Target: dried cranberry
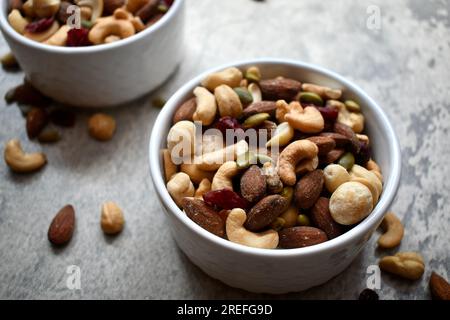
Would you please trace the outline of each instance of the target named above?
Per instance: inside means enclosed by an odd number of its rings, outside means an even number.
[[[75,113],[72,112],[67,110],[59,109],[55,109],[57,110],[52,111],[50,115],[51,122],[55,124],[56,125],[63,127],[73,127],[75,124],[76,117]]]
[[[162,0],[162,3],[169,7],[173,4],[174,0]]]
[[[89,42],[88,36],[89,30],[85,28],[76,29],[74,28],[68,31],[67,44],[67,46],[72,47],[82,46],[86,46],[90,45],[90,40]]]
[[[30,32],[31,33],[38,33],[46,30],[49,28],[50,28],[54,21],[54,18],[52,17],[48,18],[44,18],[30,23],[25,27],[26,31]]]
[[[318,109],[325,120],[334,121],[336,121],[337,118],[339,113],[337,109],[329,107],[317,107],[317,109]]]
[[[227,129],[234,129],[234,130],[238,129],[242,129],[242,127],[237,119],[233,118],[229,116],[226,116],[221,118],[216,122],[215,128],[221,131],[223,135],[225,135]]]
[[[365,142],[360,141],[360,147],[359,151],[356,155],[355,159],[357,164],[361,165],[361,166],[365,167],[368,161],[370,160],[371,156],[371,149],[369,144]]]
[[[373,290],[366,288],[361,292],[359,296],[359,300],[366,301],[375,301],[379,300],[379,297],[377,293]]]
[[[222,209],[229,209],[240,208],[244,209],[248,208],[249,204],[248,202],[235,192],[229,189],[222,189],[220,190],[210,191],[204,194],[203,197],[204,201],[209,205],[218,207]]]

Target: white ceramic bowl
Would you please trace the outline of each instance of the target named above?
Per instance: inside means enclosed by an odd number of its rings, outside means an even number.
[[[233,63],[209,70],[188,82],[172,96],[160,113],[154,124],[149,147],[150,171],[154,186],[168,219],[169,226],[178,245],[191,261],[211,276],[231,286],[254,292],[281,293],[303,290],[324,283],[344,270],[350,264],[366,243],[383,218],[396,193],[400,178],[401,166],[399,145],[393,129],[382,109],[365,93],[357,86],[335,73],[313,65],[295,61],[272,59],[263,59]],[[162,159],[160,157],[160,150],[166,147],[166,137],[171,124],[172,115],[180,104],[191,95],[193,90],[206,75],[233,65],[243,69],[251,65],[258,65],[264,78],[282,76],[343,89],[346,97],[360,102],[366,119],[366,127],[372,143],[374,158],[381,167],[385,181],[382,194],[377,205],[369,216],[354,228],[342,235],[329,241],[309,247],[296,249],[279,249],[273,250],[252,248],[240,245],[215,236],[194,223],[176,206],[166,189],[163,177]]]
[[[9,1],[1,1],[0,27],[7,42],[25,73],[28,80],[39,90],[55,100],[69,105],[85,107],[102,107],[118,105],[137,98],[154,89],[165,81],[175,69],[181,60],[183,52],[184,10],[184,0],[176,0],[168,12],[156,24],[133,36],[113,43],[86,47],[63,47],[51,46],[30,40],[16,32],[7,21],[7,8]]]

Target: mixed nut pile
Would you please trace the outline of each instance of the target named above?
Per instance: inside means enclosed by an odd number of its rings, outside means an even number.
[[[51,45],[60,46],[84,46],[108,43],[129,37],[156,23],[169,9],[174,0],[62,0],[10,0],[8,20],[14,30],[32,40]]]
[[[193,92],[194,96],[180,106],[173,117],[173,124],[167,138],[167,149],[163,150],[167,189],[174,200],[194,222],[216,235],[247,246],[270,249],[279,248],[298,248],[318,244],[339,236],[367,217],[375,206],[382,192],[383,178],[379,167],[371,157],[370,138],[364,134],[364,116],[358,103],[351,100],[343,100],[341,90],[281,77],[262,80],[259,68],[253,66],[243,72],[236,68],[231,68],[209,75]],[[230,133],[241,137],[224,146],[222,137],[206,135],[206,131],[212,127],[226,135]],[[248,133],[252,129],[258,136],[257,147],[251,144]],[[261,147],[261,133],[267,135],[267,140]],[[198,153],[198,140],[200,136],[202,150]],[[186,145],[190,147],[180,149],[180,145]]]

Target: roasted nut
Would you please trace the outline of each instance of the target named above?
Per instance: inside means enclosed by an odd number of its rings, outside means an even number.
[[[312,104],[318,106],[322,106],[324,102],[320,95],[317,94],[312,92],[302,92],[298,95],[300,103]]]
[[[103,12],[104,3],[103,0],[75,0],[75,2],[78,6],[83,7],[89,7],[92,9],[91,20],[93,22],[95,22],[98,18],[102,16]]]
[[[74,209],[72,205],[66,205],[59,211],[53,219],[49,227],[48,232],[48,239],[52,244],[57,245],[63,245],[67,243],[71,240],[73,233],[75,225],[75,213]]]
[[[61,1],[59,0],[32,0],[32,4],[33,10],[37,17],[42,18],[47,18],[51,17],[57,13],[59,9]]]
[[[331,138],[334,140],[337,148],[341,148],[345,147],[350,143],[350,139],[345,136],[344,135],[332,132],[324,132],[319,135],[321,136]]]
[[[60,133],[56,130],[50,127],[45,127],[38,136],[37,138],[40,143],[54,143],[60,140],[62,138],[61,137]]]
[[[318,155],[320,156],[325,155],[335,148],[336,144],[334,140],[330,137],[322,136],[313,136],[306,139],[313,142],[317,145],[318,149]]]
[[[198,187],[196,191],[195,190],[194,198],[201,199],[203,199],[203,195],[208,192],[211,191],[211,183],[209,180],[205,178],[206,179],[201,180]]]
[[[162,152],[163,157],[164,173],[166,183],[168,182],[173,175],[177,173],[178,170],[177,165],[174,164],[171,158],[171,155],[169,150],[167,149],[163,149]]]
[[[262,95],[261,91],[259,87],[256,83],[250,83],[247,88],[252,97],[252,99],[254,103],[262,101]]]
[[[217,106],[215,96],[206,89],[202,87],[196,87],[193,92],[196,97],[196,109],[192,117],[194,121],[198,121],[205,125],[210,125],[214,121],[216,114],[217,110]]]
[[[345,150],[343,149],[333,149],[333,150],[329,152],[325,155],[320,157],[320,163],[326,165],[331,164],[338,160],[345,152]]]
[[[261,73],[258,67],[256,66],[252,66],[248,68],[245,73],[245,77],[248,81],[255,82],[259,82],[261,79]]]
[[[351,112],[355,112],[357,113],[361,112],[361,108],[359,104],[352,100],[346,100],[344,103],[347,110]]]
[[[64,25],[60,27],[58,31],[45,41],[43,42],[46,44],[58,46],[65,46],[67,41],[68,33],[70,29],[69,25]]]
[[[4,152],[4,158],[7,165],[14,171],[20,173],[25,173],[35,171],[41,168],[45,165],[47,161],[45,155],[42,153],[24,153],[21,147],[20,140],[14,139],[7,142]]]
[[[350,181],[350,176],[346,169],[339,165],[335,164],[330,164],[324,168],[324,181],[326,189],[331,193],[332,193],[342,184],[346,182]]]
[[[214,176],[212,181],[211,190],[219,190],[227,188],[233,190],[233,185],[232,178],[237,175],[240,171],[235,161],[228,161],[221,165],[218,169]]]
[[[303,175],[316,169],[317,169],[319,163],[319,159],[317,156],[311,159],[305,159],[299,162],[296,167],[295,172],[298,175]]]
[[[13,29],[17,32],[21,34],[23,34],[25,30],[25,27],[28,25],[29,21],[21,15],[20,11],[16,9],[14,9],[9,13],[8,17],[8,21]]]
[[[308,209],[312,207],[316,202],[320,195],[322,191],[324,182],[324,175],[322,170],[315,170],[310,172],[301,178],[297,183],[295,189],[295,200],[298,207],[302,209]]]
[[[375,192],[375,202],[377,202],[381,193],[382,193],[382,184],[378,177],[372,172],[358,165],[353,165],[352,169],[350,171],[350,176],[353,181],[356,178],[362,178],[367,180],[372,186]]]
[[[125,7],[127,11],[133,13],[133,14],[137,12],[137,10],[141,8],[143,6],[149,1],[147,0],[127,0],[126,3],[126,7]]]
[[[266,148],[277,146],[284,146],[288,144],[292,139],[294,136],[294,130],[290,125],[288,122],[284,122],[279,125],[278,125],[276,129],[273,133],[271,138],[266,144]]]
[[[193,97],[182,104],[177,110],[174,115],[172,120],[173,124],[177,123],[177,122],[185,120],[192,121],[193,119],[193,115],[195,112],[197,107],[196,102],[196,97]]]
[[[226,147],[213,152],[205,153],[199,157],[195,159],[195,163],[197,164],[200,169],[208,171],[214,171],[218,169],[221,165],[227,161],[233,161],[237,159],[238,155],[246,153],[248,150],[248,145],[245,140],[241,140],[235,144]]]
[[[330,213],[329,208],[329,199],[324,197],[320,197],[316,202],[312,208],[310,214],[313,222],[319,229],[323,230],[326,234],[328,239],[332,239],[337,237],[343,233],[342,227],[334,221]]]
[[[257,165],[253,165],[245,171],[241,178],[240,183],[240,189],[242,197],[251,203],[255,202],[261,199],[265,195],[266,191],[266,177],[261,169]]]
[[[253,98],[247,88],[243,87],[237,87],[232,89],[235,91],[239,98],[242,104],[242,105],[246,106],[253,102]]]
[[[228,215],[226,222],[226,232],[227,236],[230,241],[254,248],[275,249],[278,245],[279,240],[278,233],[273,230],[269,230],[262,232],[258,233],[254,233],[249,231],[244,228],[244,223],[246,222],[247,216],[244,210],[240,209],[233,209]]]
[[[148,21],[154,16],[158,13],[158,6],[160,2],[161,1],[155,0],[148,0],[140,9],[136,11],[135,15],[140,18],[143,22],[147,22]]]
[[[113,117],[102,113],[98,113],[91,116],[88,121],[88,127],[90,136],[93,138],[100,141],[105,141],[110,140],[113,136],[115,132],[116,128],[116,123]]]
[[[214,176],[214,172],[202,170],[199,168],[197,164],[191,163],[182,163],[180,166],[180,171],[185,173],[189,175],[190,178],[193,183],[198,184],[204,179],[208,179],[211,182]]]
[[[245,129],[250,128],[256,127],[262,124],[262,123],[270,118],[270,115],[267,113],[257,113],[259,114],[255,114],[249,117],[244,121],[243,126]]]
[[[381,270],[394,274],[404,278],[412,280],[416,280],[420,278],[424,272],[425,267],[423,259],[421,255],[417,253],[413,252],[400,252],[392,256],[386,256],[381,259],[379,263]]]
[[[177,164],[178,160],[174,157],[188,159],[194,154],[195,136],[195,126],[193,122],[185,120],[182,121],[180,121],[173,125],[169,131],[167,138],[167,146],[170,152],[172,157],[172,161]]]
[[[124,219],[123,213],[121,209],[118,205],[113,202],[107,202],[102,205],[101,216],[101,227],[104,233],[109,234],[116,234],[122,231],[125,222]]]
[[[339,89],[332,89],[328,87],[324,86],[317,85],[309,83],[303,83],[302,85],[302,89],[303,91],[315,93],[325,99],[338,99],[342,96],[342,91]]]
[[[103,0],[104,4],[103,13],[105,15],[112,15],[116,9],[121,7],[125,4],[125,0]]]
[[[269,100],[283,100],[290,101],[294,99],[297,94],[301,89],[301,83],[297,81],[292,79],[282,78],[276,78],[274,79],[263,80],[259,82],[260,88],[264,99]]]
[[[345,168],[347,171],[351,170],[353,166],[355,163],[355,159],[352,153],[351,152],[347,152],[339,159],[338,164]]]
[[[317,156],[318,152],[318,147],[312,142],[308,140],[298,140],[288,145],[281,153],[279,157],[279,164],[278,173],[283,183],[289,186],[293,186],[296,181],[296,175],[295,170],[298,163],[303,160],[308,159],[312,160]]]
[[[382,229],[384,230],[384,234],[378,238],[378,247],[390,249],[395,247],[399,245],[403,237],[404,231],[403,225],[400,220],[396,217],[394,213],[388,212],[385,216],[381,224]]]
[[[324,120],[320,112],[314,107],[307,107],[302,110],[298,108],[293,108],[290,112],[286,114],[285,119],[293,128],[305,133],[317,133],[323,130],[324,126]]]
[[[260,113],[267,113],[271,115],[274,113],[277,107],[276,103],[272,101],[259,101],[255,102],[254,100],[254,102],[245,108],[242,113],[243,117],[247,117]]]
[[[23,35],[28,38],[35,41],[39,42],[43,42],[48,39],[56,33],[59,29],[59,23],[56,21],[54,21],[51,26],[47,29],[41,32],[30,32],[26,30],[24,31]]]
[[[16,9],[20,11],[21,10],[23,5],[23,1],[21,0],[9,0],[9,10],[11,10]]]
[[[41,108],[34,107],[27,113],[26,122],[26,126],[27,134],[29,139],[32,139],[38,136],[45,126],[47,125],[48,121],[48,115],[45,109]]]
[[[221,117],[228,116],[235,118],[239,118],[241,116],[243,108],[239,97],[233,89],[227,85],[223,84],[218,86],[214,90],[214,95],[217,102],[218,107],[219,111]]]
[[[208,76],[202,81],[202,85],[212,92],[220,85],[226,85],[232,88],[239,86],[242,79],[243,78],[242,73],[238,68],[232,67],[219,72],[213,73]]]
[[[377,172],[381,173],[381,170],[377,163],[371,159],[370,159],[367,164],[366,167],[367,170],[372,171],[379,171]]]
[[[22,8],[22,12],[28,17],[33,18],[35,17],[35,13],[34,13],[32,0],[28,0],[24,2]]]
[[[350,180],[351,181],[360,183],[366,186],[370,191],[372,195],[373,205],[373,207],[375,207],[377,203],[379,198],[379,194],[375,186],[366,179],[365,178],[357,177],[351,177]]]
[[[344,124],[348,126],[356,133],[361,133],[364,128],[364,116],[360,113],[350,112],[347,108],[345,104],[339,101],[335,100],[327,100],[327,106],[331,106],[338,109],[339,111],[337,122],[338,123]]]
[[[433,299],[438,300],[442,300],[449,301],[450,299],[450,284],[442,277],[436,273],[432,272],[429,282],[429,286],[431,294]]]
[[[105,39],[112,35],[118,37],[122,39],[129,37],[135,34],[135,28],[131,20],[121,19],[117,19],[113,17],[108,17],[94,24],[88,35],[89,41],[96,45],[105,43]]]
[[[272,163],[273,162],[266,162],[263,166],[263,171],[266,178],[267,191],[272,194],[276,194],[282,192],[283,188],[283,183],[282,183],[279,175],[278,174],[277,170]]]
[[[300,248],[310,246],[324,242],[328,240],[326,234],[321,230],[317,228],[304,226],[299,227],[285,228],[279,232],[279,243],[280,247],[287,249],[296,248]]]
[[[247,219],[245,223],[245,228],[251,231],[256,231],[260,230],[269,225],[281,214],[288,208],[288,204],[285,198],[279,195],[269,195],[260,200],[259,202],[254,205],[247,215]]]
[[[343,225],[351,225],[359,222],[369,215],[373,208],[373,201],[372,194],[366,186],[358,182],[349,181],[339,186],[333,193],[330,199],[330,203],[329,207],[331,215],[336,222]]]
[[[225,234],[225,224],[221,217],[210,207],[202,200],[189,197],[184,197],[181,202],[183,208],[186,214],[190,219],[203,228],[208,231],[222,238]]]
[[[169,193],[172,197],[177,205],[180,206],[182,205],[182,199],[186,197],[194,197],[195,189],[188,175],[182,172],[179,172],[172,176],[167,185],[167,189]]]
[[[334,132],[342,135],[346,137],[350,140],[351,147],[351,151],[355,154],[358,154],[360,151],[361,145],[355,133],[352,129],[352,128],[347,125],[342,123],[336,122],[333,128]]]

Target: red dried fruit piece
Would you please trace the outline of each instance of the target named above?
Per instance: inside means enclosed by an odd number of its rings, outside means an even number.
[[[317,107],[317,108],[320,112],[323,118],[327,121],[336,121],[338,114],[339,113],[337,109],[328,107]]]
[[[249,207],[249,203],[239,195],[235,192],[229,189],[223,189],[219,190],[210,191],[204,194],[203,198],[206,203],[211,206],[216,206],[222,209],[231,209],[238,208],[245,209]]]
[[[72,47],[82,46],[86,46],[90,45],[90,40],[89,42],[88,36],[89,30],[85,28],[76,29],[74,28],[68,31],[67,43],[66,41],[67,46]]]
[[[58,109],[54,110],[50,113],[50,121],[56,125],[63,127],[73,127],[75,124],[76,117],[75,113],[72,112],[67,110]]]
[[[48,18],[45,18],[32,22],[27,25],[26,24],[25,30],[31,33],[38,33],[46,30],[50,28],[54,21],[54,18],[52,17]]]
[[[365,142],[360,142],[360,149],[358,153],[357,153],[355,157],[356,163],[364,167],[365,167],[368,161],[370,160],[371,156],[371,149],[369,144]]]
[[[225,136],[227,128],[228,129],[234,129],[234,130],[238,129],[242,129],[242,127],[237,119],[233,118],[229,116],[226,116],[221,118],[216,122],[215,128],[221,131],[224,136]]]

